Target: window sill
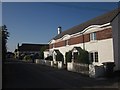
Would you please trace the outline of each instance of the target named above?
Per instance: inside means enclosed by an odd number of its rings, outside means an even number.
[[[90,43],[94,43],[98,42],[98,40],[91,40]]]
[[[71,46],[69,45],[64,45],[67,46]]]

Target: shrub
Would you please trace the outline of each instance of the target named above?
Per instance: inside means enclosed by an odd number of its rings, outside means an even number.
[[[24,58],[24,60],[32,60],[31,56],[29,55],[25,55]]]
[[[52,62],[53,58],[52,56],[49,56],[44,59],[46,60],[51,60]]]
[[[89,64],[89,55],[88,51],[81,49],[79,52],[79,54],[77,58],[77,62],[82,63]]]
[[[44,59],[44,52],[47,48],[48,50],[48,46],[43,46],[42,48],[41,46],[40,53],[40,57],[38,58],[43,59]]]
[[[72,51],[68,51],[70,52],[66,52],[65,56],[66,62],[71,62],[72,58]]]
[[[58,53],[56,56],[56,61],[62,61],[63,62],[64,61],[64,57],[63,57],[62,53]]]
[[[40,57],[38,58],[43,59],[44,59],[44,54],[42,50],[40,53]]]
[[[34,58],[37,59],[41,58],[40,57],[40,56],[37,52],[35,55],[34,53]]]

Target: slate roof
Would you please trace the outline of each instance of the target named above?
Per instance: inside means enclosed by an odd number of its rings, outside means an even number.
[[[43,47],[45,47],[49,48],[48,44],[21,44],[23,45],[19,46],[18,51],[41,51],[39,50]]]
[[[62,33],[58,35],[53,38],[55,40],[60,38],[67,34],[72,35],[70,34],[74,34],[80,32],[86,28],[91,25],[99,25],[108,23],[112,22],[112,21],[118,14],[119,12],[120,14],[120,8],[114,10],[109,12],[97,17],[87,21],[88,22],[85,22],[79,25],[73,27],[67,30],[62,32]]]

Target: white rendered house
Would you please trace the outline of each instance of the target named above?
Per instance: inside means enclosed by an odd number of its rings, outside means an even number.
[[[49,52],[53,57],[53,61],[55,61],[55,55],[54,51],[57,50],[63,54],[64,58],[64,63],[66,63],[65,57],[65,53],[71,50],[75,47],[80,47],[83,49],[87,50],[89,53],[89,58],[92,62],[93,65],[102,65],[102,63],[107,62],[114,62],[115,64],[115,70],[120,70],[120,56],[118,56],[119,51],[120,51],[118,47],[119,45],[118,41],[120,37],[119,34],[120,34],[119,27],[118,28],[120,19],[118,18],[120,15],[120,9],[117,9],[112,11],[97,17],[93,19],[81,24],[71,28],[65,31],[61,32],[61,27],[58,27],[58,35],[52,39],[49,43]]]

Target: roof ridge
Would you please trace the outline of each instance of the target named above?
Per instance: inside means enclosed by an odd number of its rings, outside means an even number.
[[[117,16],[119,12],[120,14],[120,8],[117,8],[113,10],[98,16],[96,16],[96,17],[91,19],[87,21],[72,27],[73,28],[68,29],[64,31],[60,34],[56,35],[53,39],[55,39],[55,40],[59,38],[60,38],[66,34],[71,34],[69,35],[82,31],[82,29],[83,29],[89,26],[89,25],[98,24],[104,24],[112,21],[116,16],[116,14]],[[99,19],[101,20],[98,20]],[[81,27],[81,28],[80,29],[80,27]]]

